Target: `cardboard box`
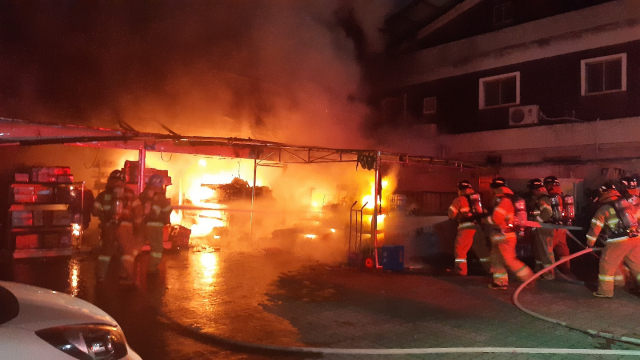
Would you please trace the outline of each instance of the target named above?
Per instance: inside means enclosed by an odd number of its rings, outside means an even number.
[[[17,203],[35,203],[37,199],[37,196],[35,195],[14,195],[14,202]]]
[[[30,174],[26,173],[15,173],[14,178],[15,181],[18,182],[29,182],[30,178]]]
[[[71,247],[71,235],[69,231],[65,231],[63,232],[54,232],[42,234],[40,243],[41,247],[50,249],[55,248],[66,248]]]
[[[13,211],[12,210],[11,215],[12,226],[16,227],[17,226],[32,226],[33,224],[33,216],[31,211]]]
[[[16,249],[31,249],[38,248],[39,246],[39,238],[38,234],[28,234],[24,235],[18,235],[15,237],[16,243]]]
[[[67,226],[71,224],[72,217],[70,213],[68,211],[64,210],[54,210],[56,211],[52,211],[52,225],[57,226]]]
[[[44,211],[42,210],[34,210],[33,213],[33,226],[43,226],[44,224],[43,219],[44,221],[44,217],[43,215]]]
[[[36,193],[36,186],[34,185],[29,185],[15,184],[11,187],[13,188],[13,193],[16,195],[35,195]]]
[[[57,175],[57,182],[60,183],[72,183],[73,181],[73,175]]]
[[[56,176],[63,175],[70,175],[71,173],[70,168],[68,167],[63,167],[59,166],[57,167],[52,167],[48,168],[48,173],[51,175],[58,175]]]
[[[41,244],[43,248],[56,248],[60,247],[60,234],[56,233],[44,233],[46,234],[42,234],[42,240]]]
[[[49,182],[55,183],[57,180],[57,176],[44,173],[40,173],[39,175],[38,173],[38,182],[47,183],[51,183]]]
[[[33,167],[35,168],[31,168],[31,181],[36,182],[40,181],[39,180],[39,176],[41,172],[44,172],[44,168],[38,167]]]

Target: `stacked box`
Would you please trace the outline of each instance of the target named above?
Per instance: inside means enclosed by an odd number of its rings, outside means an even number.
[[[39,246],[39,238],[38,234],[27,234],[23,235],[17,235],[15,236],[16,244],[16,249],[24,250],[25,249],[31,249],[38,248]]]
[[[64,210],[55,210],[53,211],[52,212],[52,221],[51,225],[56,226],[69,226],[71,223],[72,217],[70,213],[68,211]]]
[[[37,188],[36,193],[36,202],[38,203],[45,204],[54,203],[55,199],[54,192],[53,188],[41,186]]]
[[[26,173],[15,173],[14,178],[16,182],[29,182],[30,178],[30,174]]]
[[[31,181],[36,182],[58,182],[59,177],[66,180],[73,179],[69,167],[35,167],[31,169]]]
[[[33,224],[33,216],[32,211],[13,211],[12,210],[11,215],[12,226],[16,227],[25,226],[32,226]]]
[[[137,183],[138,176],[139,170],[139,161],[125,161],[125,165],[123,169],[125,173],[126,178],[126,182],[131,183]],[[162,176],[165,180],[165,185],[171,185],[172,181],[170,176],[168,170],[162,170],[151,168],[145,168],[145,174],[144,179],[145,185],[151,175],[157,174]]]
[[[72,183],[73,181],[73,175],[57,175],[57,182],[60,183]]]
[[[48,249],[53,248],[59,248],[60,246],[60,234],[58,233],[43,233],[41,239],[41,246]]]
[[[44,211],[42,210],[35,210],[32,212],[33,216],[33,226],[43,226],[44,224],[43,219],[44,221],[44,217],[43,215]]]

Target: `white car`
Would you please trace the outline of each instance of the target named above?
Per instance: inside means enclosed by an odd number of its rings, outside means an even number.
[[[0,281],[0,359],[35,359],[62,360],[79,359],[94,360],[141,359],[128,345],[122,330],[113,318],[97,307],[83,300],[61,293],[42,288],[11,282]]]

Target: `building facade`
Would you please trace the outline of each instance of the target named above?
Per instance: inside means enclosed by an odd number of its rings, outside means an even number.
[[[622,175],[640,172],[640,67],[640,2],[632,0],[597,1],[467,0],[458,2],[445,13],[400,41],[395,35],[383,76],[378,83],[378,102],[385,121],[399,123],[409,127],[438,129],[425,142],[424,152],[440,157],[471,161],[492,166],[494,174],[499,174],[513,180],[514,186],[524,186],[525,179],[553,174],[566,180],[567,190],[582,198],[585,190],[596,187],[604,180],[616,180]],[[479,175],[479,187],[487,183]]]

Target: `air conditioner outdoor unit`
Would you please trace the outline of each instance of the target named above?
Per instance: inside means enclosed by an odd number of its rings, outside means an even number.
[[[529,105],[525,106],[518,106],[509,108],[509,126],[519,126],[536,124],[539,122],[540,112],[538,105]]]

